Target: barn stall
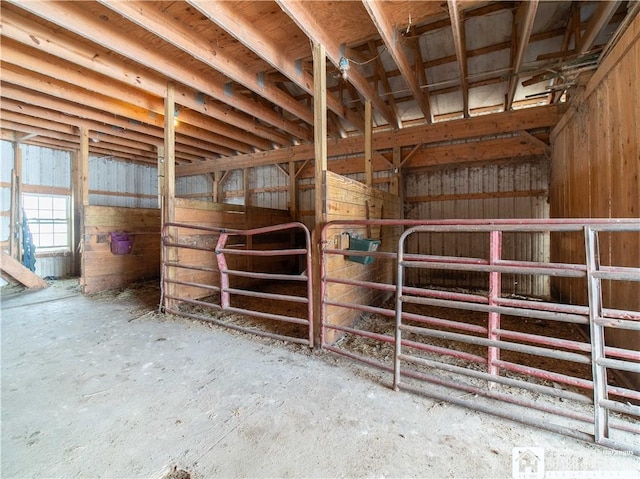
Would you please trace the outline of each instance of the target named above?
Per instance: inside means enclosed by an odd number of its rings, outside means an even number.
[[[638,17],[632,1],[614,4],[491,4],[465,9],[450,1],[444,20],[428,1],[409,14],[406,30],[414,65],[385,28],[405,21],[403,6],[368,3],[340,19],[340,24],[368,25],[375,40],[342,38],[350,47],[342,46],[321,31],[337,20],[329,10],[319,9],[318,23],[309,21],[309,7],[291,2],[243,2],[234,14],[248,26],[272,15],[292,31],[310,38],[282,64],[272,48],[256,53],[256,44],[229,31],[230,6],[222,2],[139,7],[88,2],[83,12],[73,5],[9,5],[3,14],[5,125],[14,131],[12,146],[28,141],[40,148],[48,122],[21,127],[44,107],[65,111],[55,120],[64,125],[45,146],[79,152],[69,159],[69,183],[49,186],[73,198],[74,236],[67,260],[81,265],[81,284],[87,293],[161,275],[160,303],[165,311],[271,337],[316,346],[391,371],[395,388],[425,391],[422,380],[499,402],[448,400],[498,415],[504,402],[535,410],[534,394],[545,398],[537,409],[560,420],[548,421],[509,410],[507,417],[628,451],[638,409],[638,291],[637,100]],[[162,29],[165,21],[192,38],[191,27],[203,34],[212,21],[227,47],[213,60],[196,43],[184,44]],[[104,162],[116,157],[152,171],[150,184],[120,187],[131,171],[102,171],[88,160],[90,149]],[[70,62],[82,66],[85,79],[115,78],[118,87],[101,81],[99,95],[127,100],[133,108],[84,92],[75,72],[61,67]],[[574,50],[603,54],[557,70],[535,62],[565,58],[573,34]],[[50,97],[61,97],[62,86],[107,114],[83,111],[76,104],[55,108]],[[102,196],[140,201],[159,198],[159,205],[100,205]],[[177,73],[181,62],[196,59],[203,64],[187,80]],[[511,27],[525,40],[515,52],[499,45],[501,30],[517,46]],[[50,72],[60,84],[41,77],[50,56],[59,55],[63,63]],[[150,70],[121,69],[118,54]],[[488,67],[510,69],[512,76],[484,76]],[[69,30],[55,42],[31,40],[57,38],[56,24]],[[566,400],[578,405],[567,413],[558,403]],[[78,117],[80,135],[76,131],[65,115]],[[100,38],[94,32],[105,32],[102,21],[116,26]],[[3,169],[3,188],[9,189],[8,172]],[[91,182],[121,179],[104,187]],[[511,387],[525,392],[514,400]],[[234,57],[252,58],[241,65]]]

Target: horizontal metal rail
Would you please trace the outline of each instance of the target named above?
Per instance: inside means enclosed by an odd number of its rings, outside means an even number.
[[[306,297],[268,293],[244,290],[233,288],[227,288],[222,291],[226,293],[235,294],[241,296],[253,297],[265,299],[269,299],[279,301],[284,301],[302,303],[308,304],[310,300]]]
[[[561,314],[555,311],[547,311],[531,309],[505,307],[503,306],[495,306],[473,303],[469,303],[444,300],[403,295],[401,298],[402,302],[443,307],[482,312],[491,312],[514,316],[520,316],[528,318],[541,319],[580,324],[588,324],[588,318],[573,314]]]
[[[569,352],[555,350],[505,341],[495,340],[444,331],[416,327],[402,324],[399,330],[409,332],[415,334],[480,346],[495,347],[505,350],[568,361],[584,364],[591,364],[591,359],[587,356]]]
[[[249,278],[270,280],[277,281],[298,281],[305,282],[309,280],[309,276],[307,275],[280,274],[274,273],[250,272],[236,270],[224,269],[219,272],[232,276]]]

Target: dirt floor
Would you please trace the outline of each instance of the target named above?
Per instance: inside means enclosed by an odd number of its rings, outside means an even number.
[[[540,477],[640,478],[640,460],[634,456],[417,395],[391,390],[390,375],[329,353],[227,330],[211,324],[158,313],[159,289],[153,283],[88,297],[80,294],[75,281],[55,281],[48,289],[37,292],[2,291],[1,331],[1,420],[1,477],[6,478],[31,477],[137,477],[181,479],[219,477],[369,477],[496,478],[523,477],[524,457],[545,458],[534,466]]]

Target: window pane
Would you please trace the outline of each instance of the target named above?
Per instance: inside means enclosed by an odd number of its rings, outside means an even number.
[[[56,233],[55,235],[54,233],[54,238],[55,246],[67,246],[67,234],[65,233]]]
[[[49,197],[38,197],[39,199],[39,209],[42,210],[46,209],[47,210],[52,210],[53,206],[53,198]]]
[[[23,203],[33,241],[37,248],[67,248],[70,246],[69,223],[69,197],[61,196],[31,195],[27,194],[23,194]]]
[[[27,210],[37,210],[38,208],[38,197],[30,196],[24,196],[23,199],[23,207]]]
[[[53,234],[42,234],[42,232],[39,236],[39,241],[36,241],[36,238],[34,238],[34,242],[36,243],[36,246],[43,247],[50,247],[54,246],[53,241]]]
[[[67,203],[66,198],[62,198],[58,197],[57,198],[53,198],[53,209],[56,210],[66,213],[67,207]]]

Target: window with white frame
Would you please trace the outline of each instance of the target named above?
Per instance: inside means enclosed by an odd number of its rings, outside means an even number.
[[[68,196],[29,194],[23,194],[23,209],[26,216],[33,241],[37,249],[44,250],[49,250],[70,249],[70,211],[69,207],[70,201]]]

